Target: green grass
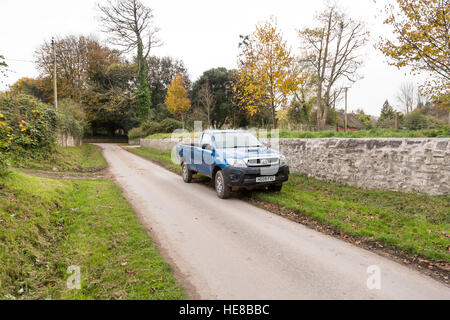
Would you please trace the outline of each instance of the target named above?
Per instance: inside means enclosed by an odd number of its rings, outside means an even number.
[[[284,184],[282,192],[278,194],[267,192],[253,192],[252,197],[265,202],[275,204],[294,211],[299,215],[308,216],[321,223],[330,225],[336,230],[358,238],[375,242],[379,242],[394,249],[398,249],[411,256],[417,255],[438,261],[450,262],[450,253],[448,249],[450,245],[450,196],[437,196],[400,193],[400,192],[368,190],[321,181],[298,174],[292,174],[288,182]]]
[[[180,165],[173,163],[171,159],[171,151],[163,151],[151,148],[142,148],[128,148],[127,150],[130,152],[144,157],[150,159],[155,162],[169,170],[175,173],[180,173]]]
[[[450,137],[447,131],[435,130],[400,130],[398,131],[386,129],[371,129],[373,130],[350,131],[346,133],[333,131],[320,131],[316,132],[280,130],[279,135],[280,138],[333,138],[331,137],[340,138],[412,138],[435,137]],[[268,131],[268,135],[270,138],[270,131]]]
[[[346,133],[333,131],[321,131],[315,132],[309,131],[287,130],[279,130],[279,138],[357,138],[413,138],[436,137],[450,137],[448,130],[436,130],[432,129],[422,130],[401,130],[397,131],[388,129],[371,129],[373,130],[350,131]],[[148,136],[147,139],[158,139],[171,138],[173,134],[169,133],[159,133]],[[271,131],[270,128],[267,132],[267,137],[271,137]],[[174,134],[175,139],[182,136],[179,134]],[[195,133],[196,137],[200,136],[200,133]],[[194,133],[190,133],[191,138]]]
[[[177,284],[168,264],[164,262],[155,245],[116,185],[111,180],[77,181],[55,180],[28,176],[16,171],[12,171],[0,180],[0,300],[12,296],[20,299],[185,299],[184,290]],[[66,285],[67,267],[74,264],[81,268],[81,290],[69,290]]]
[[[300,216],[306,216],[323,225],[331,226],[335,230],[362,240],[381,243],[385,246],[398,250],[411,257],[416,256],[437,261],[450,262],[450,196],[439,196],[412,194],[388,191],[367,190],[355,187],[341,185],[318,180],[297,174],[291,174],[289,181],[285,183],[281,193],[259,192],[251,192],[251,198],[267,203],[275,204],[294,212]],[[179,166],[171,163],[170,152],[151,149],[132,148],[130,151],[153,160],[174,172],[180,172]]]
[[[60,171],[78,171],[85,172],[101,170],[107,166],[106,162],[102,155],[99,147],[91,144],[84,144],[77,147],[55,147],[55,150],[45,157],[39,156],[35,154],[28,153],[24,156],[14,155],[11,160],[11,165],[17,168],[22,168],[46,170],[52,170],[54,167]]]
[[[189,132],[189,134],[183,133],[185,134],[177,133],[157,133],[147,136],[146,139],[158,139],[177,138],[181,138],[185,137],[188,138],[187,134],[191,138],[197,138],[201,136],[202,132]]]

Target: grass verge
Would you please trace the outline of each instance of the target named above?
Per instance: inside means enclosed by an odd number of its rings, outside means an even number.
[[[19,155],[13,155],[11,162],[12,166],[19,168],[23,168],[45,170],[52,170],[55,168],[59,171],[72,171],[87,172],[98,171],[105,168],[107,164],[101,153],[100,148],[97,146],[89,144],[85,144],[75,147],[55,147],[54,151],[47,156],[36,156],[35,154]]]
[[[75,181],[55,180],[28,176],[15,170],[0,179],[0,299],[154,299],[185,299],[185,292],[176,282],[168,264],[164,262],[155,245],[116,185],[111,180],[79,180]],[[66,283],[68,277],[67,268],[72,265],[79,266],[81,270],[81,290],[68,290]]]
[[[171,157],[171,151],[163,151],[151,148],[142,148],[126,148],[126,150],[137,155],[150,159],[154,162],[175,173],[180,173],[180,166],[172,162]]]
[[[275,206],[282,210],[288,211],[299,217],[308,217],[316,223],[330,227],[339,233],[343,233],[355,238],[357,243],[363,241],[394,249],[411,258],[419,257],[445,263],[450,262],[450,196],[439,196],[412,194],[388,191],[367,190],[359,188],[321,181],[298,174],[291,174],[289,181],[285,183],[282,192],[278,193],[264,192],[257,191],[249,193],[251,201]],[[179,173],[179,166],[171,162],[170,151],[162,151],[154,149],[130,148],[129,151],[138,154],[158,163],[171,171]]]

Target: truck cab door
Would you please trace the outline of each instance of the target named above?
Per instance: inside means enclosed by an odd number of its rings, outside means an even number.
[[[208,134],[204,133],[201,140],[200,144],[201,160],[202,158],[201,164],[199,164],[197,168],[199,173],[200,173],[206,176],[211,177],[212,175],[212,169],[214,165],[214,155],[213,144],[211,136]]]

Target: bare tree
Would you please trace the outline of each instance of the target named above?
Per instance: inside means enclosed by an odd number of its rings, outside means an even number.
[[[83,92],[86,88],[87,79],[88,77],[87,73],[89,61],[89,57],[94,45],[100,46],[97,40],[91,37],[69,35],[63,38],[56,38],[55,45],[57,75],[61,97],[68,97],[81,101]],[[51,78],[53,75],[54,61],[52,51],[52,46],[50,42],[46,41],[37,48],[34,55],[37,67],[39,69],[41,77],[46,77]]]
[[[208,122],[208,126],[210,126],[211,122],[211,111],[214,107],[216,100],[214,94],[212,93],[209,81],[207,78],[204,84],[199,91],[198,95],[199,99],[199,103],[202,105],[204,113],[205,112],[206,113]]]
[[[107,6],[97,5],[102,13],[100,19],[104,27],[103,31],[109,35],[109,39],[112,44],[122,47],[124,52],[128,52],[136,50],[137,75],[138,89],[137,93],[138,103],[138,113],[140,117],[144,119],[148,116],[151,103],[151,95],[147,79],[147,62],[151,49],[161,45],[161,41],[156,37],[159,30],[154,24],[153,17],[153,10],[143,4],[138,0],[109,0]]]
[[[156,36],[160,29],[153,25],[153,10],[143,4],[138,0],[116,0],[113,2],[109,0],[107,6],[98,5],[100,10],[103,14],[100,19],[104,26],[104,32],[109,34],[111,43],[118,46],[122,47],[124,52],[129,52],[138,48],[138,56],[141,52],[142,57],[148,58],[151,48],[161,45],[161,41]]]
[[[399,102],[404,109],[406,113],[408,113],[412,111],[414,107],[415,100],[416,94],[416,89],[414,84],[410,82],[405,82],[401,84],[397,97],[398,102]]]
[[[335,96],[337,100],[343,88],[337,88],[337,84],[341,81],[346,81],[352,83],[361,78],[357,71],[362,63],[359,52],[362,47],[364,47],[368,40],[368,33],[363,22],[354,20],[348,17],[335,5],[329,5],[327,9],[317,15],[317,21],[321,24],[313,28],[306,28],[298,32],[300,38],[302,42],[303,60],[302,62],[313,70],[316,84],[317,106],[317,124],[320,129],[325,127],[327,117],[329,108],[333,105]]]

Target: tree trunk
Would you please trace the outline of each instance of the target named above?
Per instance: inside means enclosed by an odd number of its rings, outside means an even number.
[[[322,97],[321,92],[322,88],[321,84],[318,85],[317,94],[317,107],[316,122],[316,126],[319,131],[321,129],[322,117]]]
[[[272,129],[276,129],[277,128],[276,117],[276,112],[275,107],[276,106],[272,105]]]
[[[208,112],[207,117],[208,115],[208,127],[211,126],[210,115],[210,108],[208,108]]]

